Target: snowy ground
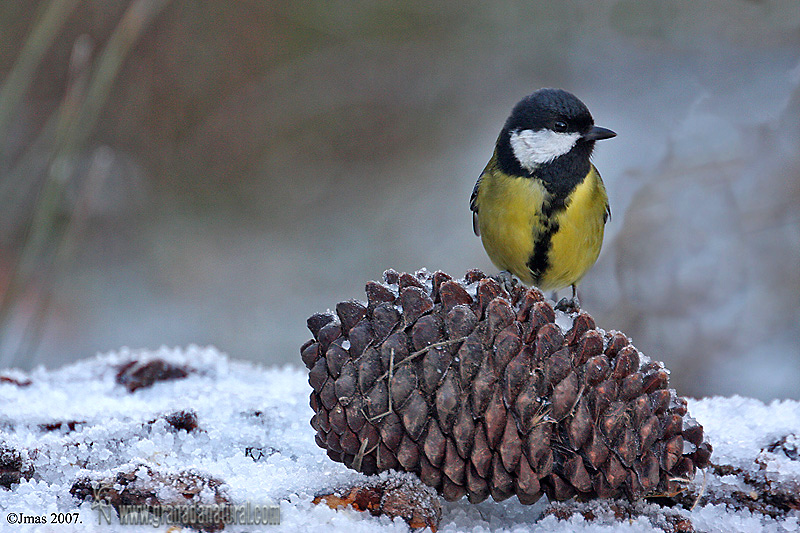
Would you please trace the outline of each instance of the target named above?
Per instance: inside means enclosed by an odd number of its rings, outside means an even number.
[[[310,502],[321,491],[359,482],[364,477],[330,460],[314,442],[306,372],[294,368],[264,369],[248,363],[232,361],[212,348],[190,347],[186,350],[124,351],[81,361],[56,371],[39,369],[28,375],[0,370],[0,448],[18,451],[22,465],[18,470],[34,469],[8,490],[0,486],[0,529],[11,531],[154,531],[153,526],[107,525],[90,503],[77,501],[69,492],[76,480],[109,478],[122,471],[166,477],[190,470],[204,479],[222,480],[218,491],[234,504],[280,504],[281,526],[227,526],[224,531],[340,531],[349,533],[410,530],[406,522],[349,510],[337,511]],[[632,518],[619,519],[604,505],[556,506],[562,512],[548,512],[545,499],[532,506],[523,506],[514,499],[470,505],[466,500],[444,504],[439,532],[660,532],[676,527],[674,517],[687,517],[697,532],[800,532],[800,511],[762,513],[757,510],[735,510],[733,492],[758,498],[756,487],[797,492],[800,487],[800,403],[791,400],[767,405],[755,400],[734,397],[689,401],[689,411],[703,425],[714,448],[713,464],[727,465],[728,471],[709,474],[703,498],[692,512],[677,507],[667,511],[654,504],[639,503]],[[157,357],[188,369],[188,377],[160,382],[131,392],[115,380],[120,366],[132,360],[146,361]],[[21,517],[55,517],[50,513],[75,513],[81,524],[8,525]],[[196,413],[197,429],[177,429],[169,424],[169,415],[181,411]],[[699,491],[703,480],[699,475],[692,490]],[[0,449],[0,480],[4,479],[2,453]],[[213,499],[213,490],[199,496]]]

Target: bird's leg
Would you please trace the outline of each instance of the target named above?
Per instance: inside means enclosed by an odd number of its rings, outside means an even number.
[[[578,312],[580,309],[580,304],[579,299],[577,293],[577,285],[572,283],[572,298],[568,299],[565,297],[558,301],[554,309],[560,310],[566,313]]]

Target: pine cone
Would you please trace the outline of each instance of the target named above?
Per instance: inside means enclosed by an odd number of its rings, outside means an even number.
[[[558,315],[539,290],[474,270],[458,281],[441,272],[409,274],[385,271],[385,283],[367,282],[367,304],[352,300],[338,303],[336,312],[312,315],[307,322],[314,338],[302,346],[301,355],[310,372],[312,420],[317,442],[332,459],[367,475],[391,469],[413,472],[450,501],[466,495],[473,504],[492,496],[497,502],[516,494],[522,503],[535,503],[544,492],[551,499],[625,497],[637,499],[647,495],[672,492],[709,462],[712,447],[703,441],[703,428],[687,416],[686,401],[668,389],[668,374],[661,364],[645,359],[622,333],[598,330],[589,314]],[[561,323],[572,322],[565,334]]]

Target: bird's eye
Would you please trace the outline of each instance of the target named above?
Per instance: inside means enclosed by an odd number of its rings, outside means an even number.
[[[566,122],[562,121],[556,121],[553,125],[553,130],[557,132],[566,132],[567,130],[567,126]]]

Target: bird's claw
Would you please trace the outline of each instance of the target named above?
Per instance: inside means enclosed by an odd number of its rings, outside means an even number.
[[[555,309],[561,311],[565,313],[574,313],[580,311],[580,303],[577,297],[568,298],[564,297],[565,298],[561,298],[555,306]]]
[[[504,270],[499,272],[496,276],[497,280],[506,291],[510,293],[516,283],[512,274],[508,270]]]

